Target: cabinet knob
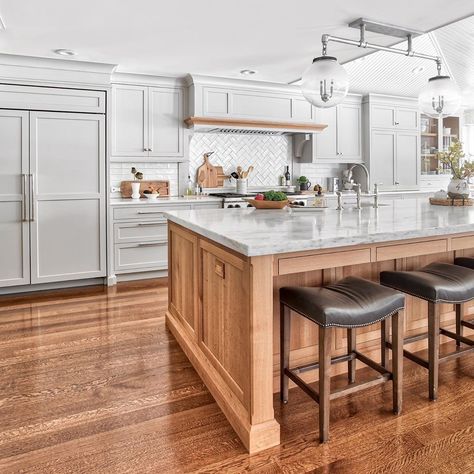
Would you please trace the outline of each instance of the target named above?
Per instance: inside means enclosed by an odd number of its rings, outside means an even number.
[[[394,122],[395,125],[399,125],[399,122]]]
[[[394,184],[396,185],[398,185],[401,184],[397,181],[396,180]]]

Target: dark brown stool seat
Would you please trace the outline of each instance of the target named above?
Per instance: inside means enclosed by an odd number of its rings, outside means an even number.
[[[459,257],[454,260],[455,265],[466,267],[474,270],[474,258],[472,257]]]
[[[373,324],[387,317],[403,308],[405,298],[402,294],[381,286],[370,281],[354,277],[348,277],[335,284],[320,288],[308,287],[298,287],[280,288],[280,301],[293,310],[312,320],[320,326],[328,327],[333,326],[346,328],[355,327],[360,327]]]
[[[281,321],[281,399],[285,404],[288,400],[289,378],[293,381],[319,404],[319,430],[321,443],[327,441],[329,429],[329,406],[330,400],[389,380],[393,380],[393,411],[397,414],[401,412],[402,404],[402,368],[403,324],[398,312],[404,309],[404,294],[369,281],[354,277],[347,277],[339,282],[325,287],[285,287],[280,289]],[[319,326],[319,362],[289,369],[290,342],[290,309],[296,312]],[[382,343],[382,363],[379,364],[356,350],[355,328],[374,324],[382,321],[381,339]],[[331,364],[347,362],[349,386],[330,393],[330,372]],[[347,328],[347,355],[331,358],[331,343],[333,327]],[[356,358],[381,374],[377,379],[357,384],[355,382]],[[319,369],[319,393],[315,390],[298,375],[310,369]],[[392,316],[392,341],[391,346],[393,354],[392,370],[388,370],[387,327],[384,320]]]
[[[428,337],[428,362],[407,350],[402,351],[406,357],[429,370],[429,398],[436,401],[438,393],[438,375],[439,363],[460,356],[466,352],[474,352],[474,341],[462,336],[462,326],[474,327],[471,322],[464,321],[464,303],[474,299],[474,271],[462,266],[443,263],[433,263],[415,271],[383,271],[380,275],[381,284],[427,301],[428,305],[428,333],[414,336],[405,339],[403,344],[408,344]],[[440,318],[439,303],[445,303],[456,304],[456,334],[440,327]],[[456,351],[443,357],[439,356],[439,334],[447,336],[455,340],[458,347]],[[461,344],[469,346],[460,350]]]
[[[383,271],[380,276],[382,284],[434,303],[442,302],[449,303],[460,303],[469,301],[474,298],[474,272],[468,269],[454,265],[445,263],[432,263],[417,271]]]

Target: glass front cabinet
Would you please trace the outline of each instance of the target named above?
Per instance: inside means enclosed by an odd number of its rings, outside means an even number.
[[[438,152],[443,151],[447,151],[449,147],[454,139],[461,139],[460,134],[461,129],[460,118],[455,116],[441,119],[430,117],[421,113],[420,123],[421,145],[421,175],[426,177],[435,175],[448,177],[451,171],[439,161]]]

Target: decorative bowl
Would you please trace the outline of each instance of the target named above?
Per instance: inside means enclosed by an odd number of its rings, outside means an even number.
[[[149,193],[145,193],[144,195],[147,199],[152,200],[156,200],[158,198],[159,194],[157,193],[152,193],[154,194]]]
[[[288,200],[280,201],[259,200],[251,199],[246,199],[246,201],[257,209],[282,209],[286,206],[288,205]]]

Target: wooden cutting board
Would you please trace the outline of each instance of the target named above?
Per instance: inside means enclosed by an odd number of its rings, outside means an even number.
[[[221,166],[215,166],[215,167],[217,171],[217,187],[223,187],[224,185],[225,180],[229,178],[229,176],[224,174],[223,167]]]
[[[143,193],[145,190],[156,191],[162,196],[169,196],[169,181],[161,180],[141,180],[140,183],[140,196],[145,197]],[[135,181],[122,181],[120,187],[121,194],[123,198],[130,198],[132,194],[132,189],[131,184]]]
[[[209,157],[205,155],[203,158],[203,164],[198,168],[196,177],[199,185],[204,188],[213,188],[218,187],[218,174],[217,167],[213,166],[209,161]]]

